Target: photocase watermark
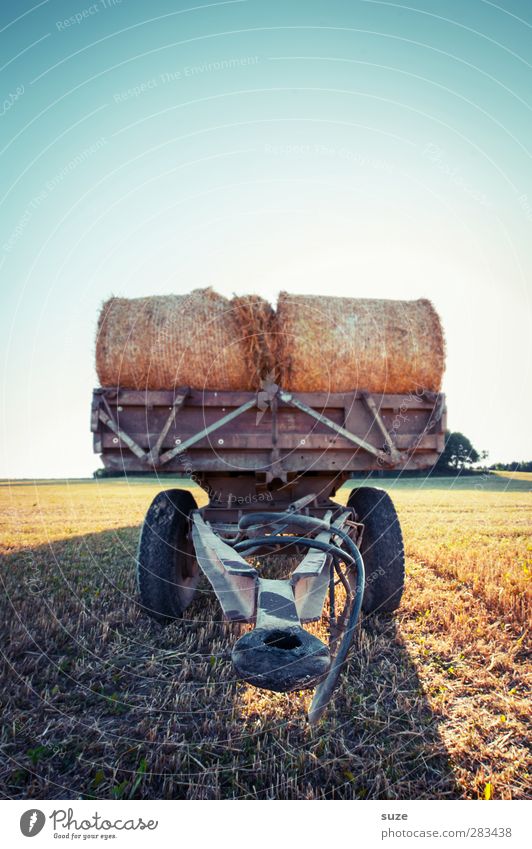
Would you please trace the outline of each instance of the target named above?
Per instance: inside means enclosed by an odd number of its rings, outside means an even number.
[[[45,814],[40,809],[31,809],[24,812],[20,819],[20,829],[23,835],[27,837],[33,837],[40,833],[45,824],[46,820]]]
[[[259,64],[259,56],[242,56],[223,59],[211,62],[195,65],[190,65],[177,69],[163,72],[156,76],[142,82],[135,86],[114,94],[113,99],[115,103],[121,103],[141,96],[154,89],[173,83],[179,82],[189,78],[211,73],[215,73]]]
[[[518,202],[520,206],[524,212],[527,219],[532,222],[532,201],[529,199],[527,194],[521,194],[518,198]]]
[[[91,145],[85,148],[77,154],[58,172],[47,181],[42,188],[30,201],[7,239],[2,246],[3,254],[9,254],[20,239],[35,214],[50,195],[62,182],[65,178],[94,154],[106,145],[107,141],[103,136]]]
[[[280,156],[314,156],[327,157],[332,159],[336,158],[364,168],[368,168],[388,174],[392,174],[395,170],[393,165],[385,160],[373,157],[369,157],[345,147],[337,148],[322,144],[272,144],[266,143],[264,146],[264,152]]]
[[[153,831],[157,829],[159,822],[153,819],[145,820],[141,816],[128,818],[122,817],[111,819],[104,817],[96,811],[90,817],[76,818],[72,807],[67,809],[54,809],[48,817],[54,833],[54,837],[84,841],[88,838],[98,838],[106,840],[118,837],[116,832],[147,831]],[[32,808],[24,812],[20,819],[20,830],[25,837],[35,837],[45,827],[47,816],[39,809]]]
[[[76,819],[72,808],[66,809],[58,809],[53,811],[49,818],[52,822],[54,831],[62,829],[70,833],[73,838],[82,836],[74,834],[76,831],[91,832],[136,831],[155,830],[158,826],[158,821],[152,819],[145,821],[142,817],[130,818],[119,818],[112,820],[103,817],[95,811],[91,818]]]
[[[2,102],[0,109],[0,117],[4,116],[8,112],[9,112],[17,101],[23,96],[25,92],[25,88],[23,84],[19,85],[21,86],[17,86],[14,92],[10,92],[6,98]]]
[[[26,587],[26,591],[28,595],[35,596],[40,596],[47,590],[43,582],[40,574],[38,574],[36,570],[32,576],[27,580]]]
[[[122,5],[123,0],[97,0],[99,1],[79,10],[68,18],[56,21],[55,25],[57,30],[62,32],[80,24],[99,13]]]
[[[183,471],[186,478],[199,486],[206,492],[209,497],[210,505],[217,504],[223,504],[229,507],[234,506],[265,502],[273,500],[273,495],[268,491],[255,494],[238,495],[230,492],[222,492],[214,489],[211,485],[196,474],[192,461],[186,450],[179,455],[179,459],[184,467]]]
[[[428,141],[423,150],[423,157],[427,159],[439,169],[453,184],[459,188],[466,194],[486,209],[493,209],[493,205],[484,193],[477,190],[466,180],[457,166],[450,163],[443,149],[438,145]]]
[[[487,483],[491,481],[492,477],[492,473],[482,470],[479,475],[479,480],[476,481],[474,485],[474,489],[478,491],[483,490]]]

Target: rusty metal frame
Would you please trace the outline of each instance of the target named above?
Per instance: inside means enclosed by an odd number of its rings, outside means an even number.
[[[177,414],[183,405],[188,393],[188,386],[183,391],[177,394],[175,398],[169,415],[158,437],[154,446],[147,455],[146,460],[156,466],[160,463],[160,452],[163,442],[175,420]]]
[[[258,395],[256,394],[218,420],[206,426],[190,437],[162,454],[160,452],[165,439],[169,432],[190,391],[189,387],[182,387],[175,397],[168,416],[152,449],[146,452],[115,420],[104,394],[97,411],[97,418],[117,436],[139,460],[155,468],[163,466],[209,435],[235,419],[243,413],[258,405]],[[283,471],[277,444],[278,438],[277,408],[279,400],[298,409],[387,465],[395,466],[405,459],[405,455],[397,449],[372,396],[366,392],[358,393],[383,436],[387,450],[381,450],[313,408],[291,393],[279,388],[269,403],[272,413],[272,435],[271,458],[273,466],[269,471],[269,479],[276,476],[282,477]]]
[[[308,717],[317,722],[336,684],[351,641],[362,601],[365,572],[359,550],[360,531],[354,542],[352,512],[332,502],[338,477],[344,480],[355,467],[374,468],[377,462],[392,466],[407,464],[417,445],[387,429],[388,411],[402,396],[373,397],[369,392],[336,393],[332,398],[324,393],[293,394],[276,386],[267,400],[272,423],[253,433],[249,429],[250,415],[224,440],[231,443],[219,457],[209,442],[193,451],[189,463],[198,470],[206,470],[199,483],[210,493],[209,506],[190,514],[190,532],[198,564],[211,585],[227,620],[255,625],[234,646],[240,661],[254,652],[279,651],[268,639],[273,634],[298,639],[309,660],[317,653],[322,660],[302,686],[318,686]],[[172,392],[94,391],[91,424],[97,445],[129,469],[159,468],[171,463],[167,471],[179,469],[186,451],[254,407],[265,412],[263,392],[201,392],[182,386]],[[244,558],[278,550],[307,550],[288,579],[267,580]],[[248,493],[253,485],[271,488],[272,505],[261,513],[236,507],[230,493]],[[329,646],[303,629],[302,623],[317,621],[322,617],[327,591],[330,599]],[[288,452],[309,429],[301,412],[323,425],[307,440],[308,462],[303,450],[293,463]],[[439,402],[426,429],[441,421],[440,431],[445,427],[445,396],[423,397],[424,411],[429,403]],[[335,584],[341,582],[346,590],[346,606],[337,620],[334,602]],[[268,685],[259,674],[257,686],[285,690],[302,680],[300,672],[284,675],[289,686]],[[212,471],[228,502],[213,497],[206,474]],[[190,408],[185,414],[182,434],[194,433],[180,442],[175,421],[189,398]],[[231,458],[247,452],[247,464],[237,465],[239,472],[231,477],[227,470]],[[234,655],[235,667],[246,681],[256,684],[253,675],[238,665]],[[372,442],[383,440],[382,450],[351,431],[370,433]],[[270,470],[264,473],[260,451],[270,455]],[[231,411],[196,431],[220,409]],[[140,410],[157,410],[141,423]],[[414,427],[425,426],[423,417],[412,416]],[[317,409],[330,409],[341,425]],[[313,452],[318,452],[323,463],[313,466]],[[127,456],[116,443],[120,441],[135,457]],[[432,440],[440,439],[440,432],[429,431]],[[307,470],[321,477],[317,489],[315,478]],[[107,427],[118,439],[103,433]],[[427,439],[426,452],[434,447]],[[355,415],[349,412],[357,400]],[[252,634],[257,643],[246,640]],[[130,435],[119,425],[125,423]],[[350,582],[356,581],[356,593]]]
[[[389,465],[395,465],[402,456],[397,451],[372,399],[373,408],[369,407],[374,416],[376,421],[384,436],[389,447],[392,446],[393,450],[393,455],[382,451],[333,421],[326,416],[318,412],[288,392],[280,389],[279,396],[281,400],[295,407],[324,424],[342,436]]]
[[[159,464],[164,464],[183,452],[202,439],[217,430],[257,404],[257,398],[255,394],[253,398],[246,402],[217,421],[207,426],[184,442],[172,449],[164,453],[159,459]]]
[[[129,449],[137,457],[144,462],[151,463],[155,468],[163,465],[178,455],[183,453],[194,444],[231,421],[246,411],[257,405],[257,400],[256,396],[215,422],[207,426],[180,444],[160,455],[160,449],[174,421],[179,410],[184,404],[188,390],[187,388],[176,396],[170,413],[161,431],[153,448],[148,453],[141,448],[130,435],[125,432],[115,421],[110,411],[106,413],[100,406],[98,413],[99,420],[109,428]],[[109,410],[105,397],[103,402]]]
[[[256,569],[247,563],[245,559],[215,533],[211,526],[205,522],[199,511],[192,513],[192,537],[198,563],[211,585],[227,619],[231,621],[250,622],[254,620],[256,611],[256,595],[259,577]]]
[[[141,460],[145,461],[147,456],[145,451],[124,431],[116,423],[111,415],[100,409],[98,414],[99,416],[99,420],[109,428],[120,440],[126,444],[130,451]]]
[[[397,449],[374,401],[369,392],[363,392],[362,395],[363,400],[373,417],[383,436],[390,453],[391,458],[395,464],[399,463],[402,459],[402,455]]]

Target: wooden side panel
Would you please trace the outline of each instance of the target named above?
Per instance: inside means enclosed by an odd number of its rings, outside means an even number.
[[[381,451],[388,451],[390,440],[400,454],[400,461],[383,465],[382,461],[321,422],[300,410],[280,401],[276,415],[276,439],[274,414],[271,409],[261,410],[253,407],[203,438],[165,464],[156,467],[158,472],[208,471],[226,473],[268,471],[276,461],[285,472],[346,472],[390,468],[407,469],[428,468],[433,465],[442,449],[446,420],[444,396],[436,394],[371,396],[381,419],[381,426],[377,423],[362,393],[301,393],[296,396],[306,404]],[[179,392],[99,389],[94,391],[91,415],[91,429],[94,435],[94,448],[108,468],[133,472],[154,470],[154,466],[147,455],[156,448],[160,455],[172,450],[254,397],[252,392],[188,392],[184,403],[170,416]],[[145,453],[145,457],[135,456],[117,432],[126,434]],[[115,427],[111,428],[100,419],[110,415]],[[389,440],[383,435],[382,425],[387,429]]]

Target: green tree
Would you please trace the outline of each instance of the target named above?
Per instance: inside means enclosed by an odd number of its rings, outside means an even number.
[[[479,453],[473,446],[470,440],[463,433],[446,431],[445,440],[445,447],[439,459],[435,465],[434,470],[438,472],[459,471],[468,468],[473,464],[486,457],[486,452]]]

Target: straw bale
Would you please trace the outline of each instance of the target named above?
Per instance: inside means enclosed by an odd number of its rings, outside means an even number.
[[[445,357],[444,339],[440,320],[430,301],[423,299],[411,301],[364,299],[295,295],[281,292],[277,307],[277,344],[281,385],[288,390],[341,392],[359,389],[377,393],[409,393],[417,389],[440,391]]]
[[[260,367],[256,358],[257,340],[250,325],[253,321],[266,329],[269,305],[257,296],[252,296],[249,304],[244,297],[235,305],[211,289],[198,289],[186,295],[153,296],[135,299],[111,298],[103,305],[98,324],[96,347],[96,368],[101,385],[137,389],[169,389],[184,385],[200,389],[247,390],[258,388]],[[246,319],[242,329],[240,321]],[[258,337],[266,331],[261,329]]]
[[[234,297],[231,301],[209,289],[198,289],[186,295],[153,296],[135,299],[111,298],[104,304],[99,318],[96,348],[96,368],[101,385],[137,389],[169,389],[184,385],[199,389],[254,390],[259,389],[264,378],[274,379],[287,389],[294,391],[351,391],[358,388],[373,392],[406,393],[420,388],[436,391],[440,389],[444,365],[444,340],[439,318],[428,300],[406,301],[344,298],[280,294],[276,314],[267,301],[256,295]]]
[[[253,372],[253,385],[258,389],[264,378],[274,379],[276,375],[277,363],[277,340],[275,311],[269,303],[258,295],[233,296],[231,304],[240,328],[242,341],[248,351],[246,359]]]

